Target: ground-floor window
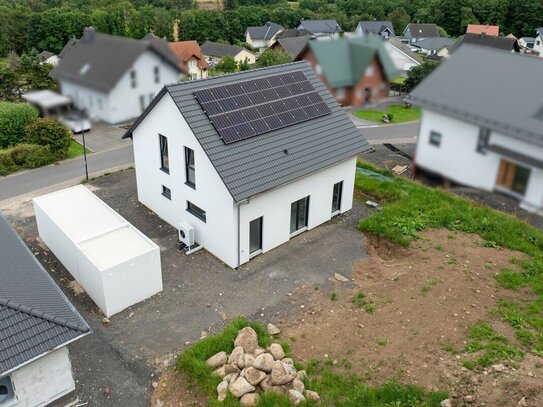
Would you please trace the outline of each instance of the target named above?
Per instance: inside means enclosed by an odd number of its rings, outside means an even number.
[[[206,222],[206,211],[200,208],[189,201],[187,201],[187,211],[204,222]]]
[[[531,171],[530,169],[505,160],[501,160],[500,165],[497,182],[497,185],[518,194],[523,195],[526,193],[528,183]]]
[[[250,249],[249,247],[250,254],[257,252],[262,249],[262,235],[263,217],[260,217],[250,222],[249,231]]]
[[[291,211],[290,232],[291,234],[303,228],[307,227],[308,214],[309,204],[309,195],[291,204]]]
[[[335,184],[334,183],[333,192],[332,203],[332,207],[331,211],[332,213],[339,212],[341,208],[341,199],[343,182],[342,181]]]
[[[16,401],[14,392],[10,377],[6,376],[7,377],[0,378],[0,406],[5,406],[3,405],[9,406],[14,405]]]
[[[168,199],[172,200],[171,199],[171,190],[167,187],[163,185],[162,186],[162,195]]]

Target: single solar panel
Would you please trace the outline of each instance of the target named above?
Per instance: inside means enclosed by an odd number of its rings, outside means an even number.
[[[308,80],[303,72],[298,71],[288,73],[196,91],[194,95],[224,142],[228,144],[252,137],[326,115],[331,113],[330,109]]]

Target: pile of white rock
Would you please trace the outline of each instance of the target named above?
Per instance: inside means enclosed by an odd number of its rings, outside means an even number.
[[[285,357],[285,353],[281,345],[273,342],[266,350],[259,346],[256,332],[250,327],[245,327],[239,331],[234,343],[235,347],[229,356],[225,351],[216,354],[207,360],[207,365],[214,369],[213,373],[224,380],[217,386],[218,400],[223,401],[229,392],[239,399],[242,406],[253,406],[257,404],[261,393],[271,391],[283,393],[287,393],[291,404],[296,405],[309,399],[317,401],[321,398],[315,391],[306,390],[302,380],[306,377],[306,372],[302,370],[298,371],[294,367],[292,359]]]

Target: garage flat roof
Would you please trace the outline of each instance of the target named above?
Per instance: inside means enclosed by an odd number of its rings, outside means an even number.
[[[58,226],[85,254],[100,270],[104,270],[156,249],[158,246],[133,226],[115,211],[83,185],[82,184],[35,198],[34,201],[35,205],[45,212],[48,218]]]
[[[27,93],[22,96],[24,100],[32,104],[39,106],[43,108],[48,108],[69,105],[72,103],[70,98],[50,90],[41,90]]]

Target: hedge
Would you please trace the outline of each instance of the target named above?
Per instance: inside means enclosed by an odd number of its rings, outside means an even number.
[[[47,118],[36,118],[27,125],[24,141],[30,144],[35,144],[48,147],[51,153],[55,155],[59,159],[65,158],[69,148],[72,137],[70,131],[61,123],[53,119]]]
[[[38,117],[38,113],[36,109],[28,104],[20,103],[0,102],[0,148],[5,148],[21,143],[25,135],[26,127],[30,122]]]
[[[27,169],[31,169],[40,167],[56,161],[56,157],[47,146],[32,144],[21,144],[11,149],[11,157],[16,165]]]
[[[11,151],[7,150],[3,151],[0,151],[0,176],[4,176],[16,171],[18,168],[13,159],[11,155]]]

